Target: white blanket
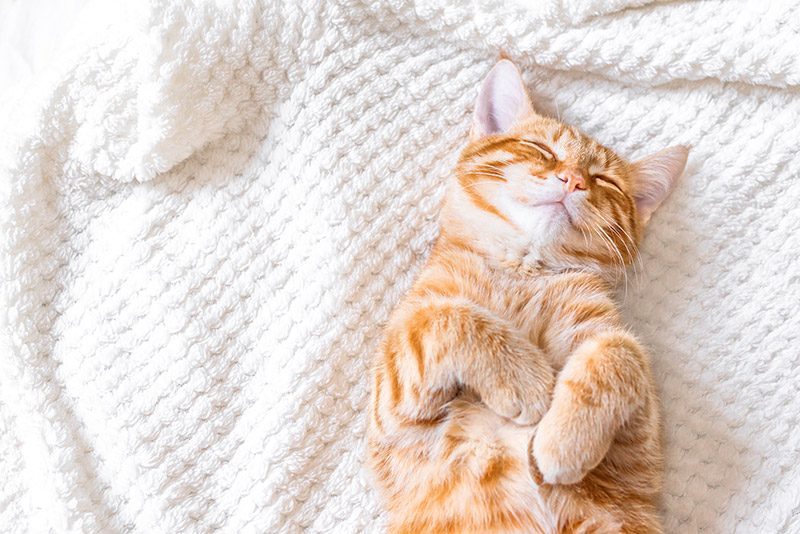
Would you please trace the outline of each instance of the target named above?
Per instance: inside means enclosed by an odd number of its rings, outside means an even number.
[[[650,3],[646,0],[509,2],[438,0],[194,3],[167,1],[133,2],[107,26],[87,28],[85,45],[63,54],[54,75],[39,79],[2,128],[10,143],[1,153],[3,333],[0,349],[0,530],[20,532],[376,532],[383,516],[361,468],[368,367],[384,319],[411,281],[435,238],[437,210],[445,180],[465,139],[476,87],[502,50],[520,63],[540,112],[558,115],[625,155],[638,156],[676,142],[693,144],[687,175],[650,225],[640,264],[619,296],[631,326],[651,349],[664,406],[667,471],[663,509],[667,532],[800,532],[800,263],[800,155],[800,10],[790,2],[723,1]]]

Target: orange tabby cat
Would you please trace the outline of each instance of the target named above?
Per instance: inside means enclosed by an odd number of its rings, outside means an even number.
[[[516,66],[504,59],[490,72],[479,93],[470,142],[461,156],[443,206],[440,237],[424,270],[391,318],[374,369],[368,440],[369,462],[389,512],[389,529],[391,533],[586,532],[661,532],[656,506],[662,475],[659,411],[647,355],[623,324],[612,298],[613,283],[636,256],[642,229],[684,168],[688,148],[672,147],[632,164],[573,128],[534,112]]]

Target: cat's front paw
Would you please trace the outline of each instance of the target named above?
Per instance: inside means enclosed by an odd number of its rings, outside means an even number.
[[[481,396],[483,401],[490,409],[520,425],[533,425],[539,422],[550,406],[553,383],[552,375],[531,372],[526,372],[507,380],[495,383],[485,389]]]
[[[546,414],[534,435],[533,442],[531,463],[532,461],[546,484],[560,484],[565,485],[578,483],[583,479],[593,466],[588,465],[583,451],[577,450],[572,441],[561,435],[560,429],[551,423]]]
[[[491,394],[482,396],[485,404],[493,411],[519,425],[534,425],[540,420],[546,410],[546,405],[539,401],[535,400],[531,402],[519,396],[513,392],[505,391],[501,392],[496,391]]]

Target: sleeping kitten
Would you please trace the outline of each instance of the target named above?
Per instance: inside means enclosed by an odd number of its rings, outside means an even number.
[[[683,170],[689,150],[684,145],[668,148],[632,164],[573,128],[535,113],[516,66],[504,59],[493,68],[479,92],[469,144],[461,155],[442,211],[440,236],[425,268],[391,317],[374,369],[368,438],[369,462],[389,513],[390,533],[583,532],[661,532],[656,503],[662,476],[659,409],[647,356],[624,325],[612,298],[613,283],[634,259],[643,228]]]

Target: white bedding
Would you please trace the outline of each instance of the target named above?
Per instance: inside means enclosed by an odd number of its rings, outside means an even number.
[[[639,269],[619,296],[632,328],[651,349],[664,404],[668,470],[663,508],[667,532],[800,532],[800,339],[800,216],[800,157],[796,148],[800,133],[800,10],[793,2],[598,0],[523,3],[441,0],[195,3],[166,0],[128,4],[108,28],[95,19],[76,30],[86,40],[45,72],[36,68],[2,133],[10,141],[1,152],[3,332],[0,343],[0,530],[18,532],[376,532],[382,515],[361,469],[367,367],[384,319],[412,279],[434,239],[441,188],[464,140],[477,84],[503,49],[521,65],[539,109],[575,124],[623,154],[638,156],[677,141],[694,145],[687,174],[649,228]]]

